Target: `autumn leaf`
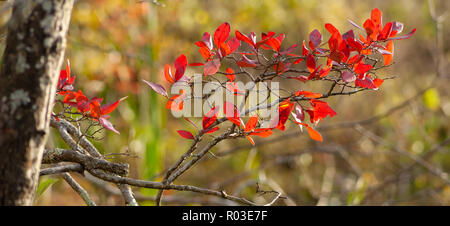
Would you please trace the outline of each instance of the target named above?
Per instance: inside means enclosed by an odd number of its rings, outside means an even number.
[[[220,47],[221,43],[225,42],[228,39],[230,31],[230,25],[226,22],[225,22],[219,26],[216,30],[214,34],[214,44],[218,47]]]
[[[215,123],[217,119],[217,115],[219,111],[220,107],[216,106],[217,107],[213,107],[204,117],[202,121],[203,130],[204,129],[208,129],[211,125]]]
[[[144,80],[141,80],[144,82],[151,88],[156,92],[166,97],[168,97],[167,91],[166,90],[162,85],[155,83]]]
[[[194,140],[195,138],[191,132],[184,130],[177,130],[177,133],[182,137],[186,139],[190,139]]]
[[[116,109],[120,102],[126,99],[127,97],[128,96],[124,97],[114,102],[109,104],[103,105],[100,107],[101,112],[101,116],[102,115],[108,114]]]
[[[275,128],[284,131],[285,129],[285,123],[286,123],[293,108],[294,103],[291,103],[289,98],[280,103],[278,109],[278,123]]]
[[[312,73],[316,68],[316,63],[313,55],[312,54],[308,54],[306,59],[307,59],[306,63],[307,65],[307,69]]]
[[[182,94],[177,95],[173,95],[168,101],[166,105],[166,108],[176,112],[181,111],[183,108],[183,101],[185,94],[184,95],[184,90],[180,90],[180,93]]]
[[[65,70],[61,70],[60,73],[57,87],[58,93],[58,94],[63,95],[67,92],[64,92],[68,90],[73,90],[73,84],[75,80],[75,77],[71,77],[70,74],[70,62],[68,59],[67,62],[66,68]]]
[[[310,126],[306,126],[307,131],[311,139],[322,142],[323,140],[323,139],[320,133],[311,127]]]
[[[230,80],[228,81],[233,82],[235,78],[235,73],[233,69],[231,68],[227,68],[226,71],[226,77]]]
[[[309,98],[318,98],[322,97],[322,94],[320,93],[316,93],[308,91],[300,91],[300,90],[295,92],[295,96],[303,96]]]
[[[330,107],[329,106],[327,102],[322,101],[314,99],[310,99],[310,103],[313,108],[313,110],[307,110],[307,112],[310,116],[310,119],[311,123],[317,122],[318,121],[328,116],[332,117],[336,115],[337,113]]]
[[[372,65],[361,63],[359,63],[354,66],[354,72],[357,74],[363,74],[370,70],[371,68],[372,70]]]
[[[323,140],[323,139],[320,133],[308,125],[309,124],[304,123],[300,123],[296,122],[298,124],[302,126],[305,126],[307,130],[308,134],[309,135],[311,139],[322,142]]]
[[[392,39],[390,42],[389,40],[386,46],[386,51],[387,51],[391,54],[384,54],[382,55],[384,60],[384,66],[389,65],[391,63],[392,63],[393,56],[394,50],[394,45]]]
[[[349,71],[344,71],[342,74],[342,81],[346,83],[352,82],[356,80],[356,76],[351,72]]]
[[[316,29],[309,34],[310,43],[309,41],[309,44],[311,49],[314,49],[318,47],[322,41],[322,36],[320,32]]]
[[[109,117],[105,117],[103,116],[99,118],[99,121],[102,126],[102,127],[106,129],[114,132],[118,134],[120,134],[120,132],[115,129],[111,122],[107,119]]]
[[[233,104],[229,102],[224,102],[224,113],[226,118],[230,121],[238,126],[242,125],[241,124],[240,114],[236,106]]]
[[[205,64],[204,71],[204,75],[206,76],[215,74],[219,69],[221,62],[220,64],[220,59],[213,59]]]
[[[185,72],[185,70],[187,66],[187,59],[185,55],[183,54],[182,54],[175,60],[174,65],[176,70],[174,78],[175,78],[175,82],[176,81],[180,80],[183,76]]]

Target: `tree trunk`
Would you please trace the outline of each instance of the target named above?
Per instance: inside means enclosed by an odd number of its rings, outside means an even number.
[[[8,24],[8,32],[5,49],[0,72],[0,205],[32,205],[35,191],[37,185],[42,155],[49,131],[49,125],[59,72],[63,59],[66,43],[66,36],[69,25],[70,17],[73,5],[73,0],[16,0],[14,4],[11,18]]]

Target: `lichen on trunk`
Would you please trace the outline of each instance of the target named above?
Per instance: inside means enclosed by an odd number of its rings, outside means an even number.
[[[38,180],[39,172],[44,146],[48,136],[51,109],[53,104],[60,67],[62,63],[66,44],[66,37],[73,5],[73,0],[37,0],[33,1],[17,0],[14,4],[12,13],[8,26],[8,32],[0,74],[0,205],[31,205]]]

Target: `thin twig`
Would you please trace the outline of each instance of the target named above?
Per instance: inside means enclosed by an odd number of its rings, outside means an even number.
[[[96,206],[95,202],[92,200],[86,190],[80,185],[71,177],[69,173],[64,173],[63,172],[62,177],[80,196],[88,206]]]

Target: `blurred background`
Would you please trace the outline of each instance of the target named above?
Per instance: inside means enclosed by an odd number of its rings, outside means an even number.
[[[329,36],[324,27],[324,23],[333,23],[342,33],[352,28],[347,19],[362,25],[374,7],[383,11],[383,22],[399,21],[405,24],[403,34],[417,28],[416,34],[410,39],[396,42],[393,66],[378,72],[381,77],[397,77],[385,81],[380,90],[363,92],[350,96],[337,96],[326,100],[339,115],[320,122],[318,128],[324,139],[323,143],[314,142],[293,123],[288,123],[287,132],[277,132],[269,138],[255,140],[258,145],[252,148],[246,139],[233,140],[220,143],[212,150],[218,157],[209,155],[177,180],[175,184],[186,184],[226,191],[259,203],[270,201],[274,194],[256,194],[257,182],[260,190],[275,190],[283,193],[284,198],[277,201],[274,205],[450,205],[450,141],[450,98],[448,86],[450,79],[448,72],[449,50],[448,10],[450,2],[445,0],[426,1],[410,0],[345,1],[327,0],[318,1],[294,0],[239,0],[219,1],[191,0],[187,1],[161,0],[157,2],[132,0],[78,0],[74,5],[65,57],[71,61],[71,73],[76,76],[75,88],[82,90],[88,97],[101,96],[106,104],[128,95],[112,115],[111,120],[121,133],[104,132],[103,139],[94,143],[104,153],[129,153],[115,156],[115,161],[128,162],[131,166],[130,177],[158,181],[162,180],[161,172],[172,164],[187,150],[191,141],[183,139],[176,133],[177,129],[195,130],[186,121],[174,118],[165,108],[166,99],[152,91],[141,79],[168,85],[163,78],[163,64],[171,64],[178,55],[185,54],[190,62],[202,62],[201,57],[195,44],[206,31],[212,33],[224,21],[231,23],[232,35],[236,29],[244,33],[273,31],[286,33],[284,48],[308,38],[308,33],[317,28],[328,40]],[[46,176],[41,178],[35,205],[85,205],[82,200],[61,178]],[[72,174],[99,205],[121,205],[122,200],[113,186],[90,178]],[[165,191],[163,205],[228,205],[222,200],[195,193]],[[148,189],[134,189],[141,205],[154,205],[152,199],[157,191]],[[48,147],[66,147],[57,133],[53,131]],[[294,84],[311,91],[322,91],[320,87],[299,82]],[[0,21],[3,25],[9,16],[7,12],[1,12]],[[198,72],[201,68],[188,67],[187,74]]]

